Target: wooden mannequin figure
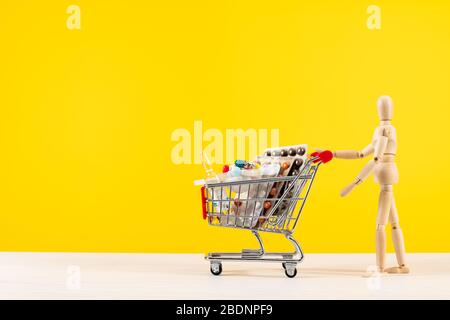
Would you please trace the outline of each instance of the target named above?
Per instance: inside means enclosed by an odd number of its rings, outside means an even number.
[[[401,230],[393,192],[393,185],[398,183],[399,178],[395,158],[397,147],[396,131],[391,122],[393,114],[393,106],[392,99],[387,96],[381,96],[377,102],[378,112],[380,119],[380,124],[375,130],[371,144],[360,151],[346,150],[337,151],[333,152],[334,157],[345,159],[356,159],[366,157],[373,153],[374,158],[368,162],[354,181],[340,192],[342,197],[350,193],[355,187],[363,182],[373,171],[375,180],[380,186],[380,192],[376,225],[376,262],[379,272],[396,273],[409,273],[409,269],[406,265],[405,256],[405,249],[403,235]],[[386,233],[385,228],[389,219],[392,229],[392,238],[395,250],[398,266],[389,268],[385,268],[386,243]]]

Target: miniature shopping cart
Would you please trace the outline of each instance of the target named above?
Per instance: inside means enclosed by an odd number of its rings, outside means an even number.
[[[297,175],[289,176],[262,178],[240,181],[229,182],[207,183],[201,188],[202,200],[203,218],[208,220],[208,225],[230,228],[250,230],[259,243],[259,249],[245,249],[241,252],[229,253],[210,253],[204,257],[210,261],[211,274],[220,275],[222,271],[222,261],[281,262],[287,277],[294,278],[297,273],[296,265],[302,261],[304,256],[299,244],[292,235],[294,231],[309,194],[314,179],[321,164],[329,161],[333,157],[331,151],[324,151],[311,154]],[[270,232],[284,235],[294,248],[294,252],[266,252],[259,232]],[[271,192],[275,186],[280,191],[275,197]]]

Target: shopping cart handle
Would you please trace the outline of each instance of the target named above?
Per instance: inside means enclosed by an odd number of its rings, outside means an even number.
[[[207,216],[206,198],[205,191],[205,186],[202,186],[201,190],[202,206],[202,211],[203,219],[205,220]]]
[[[320,162],[322,163],[326,163],[333,159],[333,154],[331,151],[327,150],[320,152],[315,152],[310,155],[311,157],[313,162],[316,163]]]

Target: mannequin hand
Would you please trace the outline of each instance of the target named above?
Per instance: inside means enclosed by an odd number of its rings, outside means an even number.
[[[342,189],[340,193],[341,197],[344,197],[350,193],[356,186],[356,185],[354,182],[352,183],[343,189]]]

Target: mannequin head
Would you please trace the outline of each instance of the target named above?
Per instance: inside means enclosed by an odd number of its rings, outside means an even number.
[[[380,121],[388,121],[392,120],[393,114],[393,103],[391,97],[387,96],[380,96],[377,102],[378,113],[379,115]]]

